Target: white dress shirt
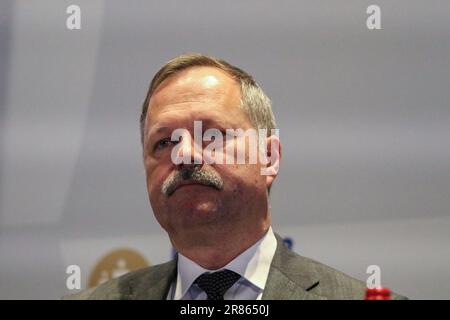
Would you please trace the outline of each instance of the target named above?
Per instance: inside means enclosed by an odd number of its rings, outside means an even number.
[[[264,236],[253,245],[238,256],[224,267],[218,270],[211,270],[205,269],[186,257],[179,253],[177,267],[177,278],[172,284],[168,294],[167,299],[176,300],[206,300],[207,294],[194,283],[197,277],[206,272],[212,272],[227,269],[238,273],[241,277],[224,295],[224,300],[260,300],[262,296],[266,283],[271,263],[277,247],[277,241],[271,228],[271,226]]]

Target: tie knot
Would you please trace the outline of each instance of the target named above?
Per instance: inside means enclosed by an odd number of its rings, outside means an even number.
[[[224,294],[239,279],[240,275],[230,270],[225,270],[227,269],[212,273],[204,273],[197,278],[195,282],[207,295],[208,300],[224,300]]]

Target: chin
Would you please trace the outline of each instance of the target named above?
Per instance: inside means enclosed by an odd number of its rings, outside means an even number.
[[[212,201],[190,201],[189,203],[180,206],[177,214],[178,218],[182,220],[184,224],[188,225],[210,223],[218,220],[224,212],[220,212],[216,202]]]
[[[194,211],[196,211],[200,213],[208,213],[213,214],[217,213],[218,210],[217,205],[215,202],[209,201],[204,201],[206,202],[195,203],[193,207],[192,207]]]
[[[178,201],[174,207],[178,208],[181,211],[196,213],[213,214],[219,211],[218,206],[218,202],[216,199],[210,198],[205,199],[205,197],[199,198],[194,195]]]

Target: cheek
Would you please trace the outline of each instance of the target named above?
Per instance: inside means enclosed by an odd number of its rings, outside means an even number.
[[[166,172],[168,171],[167,166],[158,165],[156,162],[148,161],[150,162],[146,162],[145,166],[146,176],[147,187],[149,192],[159,188],[160,187],[167,176]]]
[[[230,189],[237,190],[241,190],[249,188],[254,188],[255,185],[264,185],[265,181],[260,174],[260,165],[220,165],[215,168],[222,178],[226,187]]]

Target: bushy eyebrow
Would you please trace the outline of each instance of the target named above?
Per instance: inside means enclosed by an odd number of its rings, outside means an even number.
[[[211,126],[214,127],[214,125],[217,125],[225,129],[227,128],[231,128],[231,126],[225,121],[221,119],[211,118],[213,119],[207,119],[203,120],[203,122],[204,126],[209,127]]]
[[[151,146],[152,141],[150,138],[155,135],[158,134],[171,131],[170,127],[163,125],[155,125],[157,126],[152,126],[152,127],[148,133],[147,136],[147,143],[146,145],[148,150],[151,150],[152,148],[152,144]]]
[[[170,131],[170,127],[164,125],[162,126],[155,126],[151,128],[148,134],[148,138],[149,137],[154,134],[164,132],[166,131]]]

